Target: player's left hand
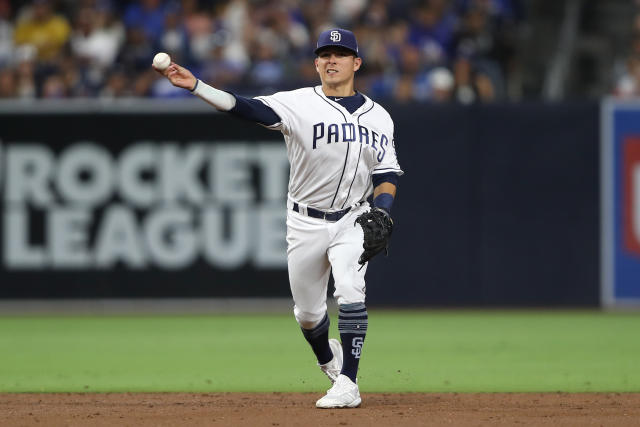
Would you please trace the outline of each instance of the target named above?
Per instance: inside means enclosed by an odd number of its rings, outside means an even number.
[[[373,206],[369,211],[358,216],[354,224],[360,224],[364,233],[364,239],[363,246],[364,250],[358,261],[359,265],[363,265],[383,250],[387,253],[389,243],[393,228],[393,222],[389,214],[384,210]]]

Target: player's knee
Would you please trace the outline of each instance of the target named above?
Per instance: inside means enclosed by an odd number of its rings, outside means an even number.
[[[342,280],[335,281],[335,287],[334,296],[339,305],[358,303],[364,303],[366,298],[365,287],[365,283],[363,279],[355,282]]]
[[[307,321],[298,321],[298,322],[301,327],[301,328],[309,330],[313,329],[319,322]]]
[[[298,311],[295,312],[295,317],[297,321],[301,328],[310,330],[315,328],[323,319],[326,313],[320,313],[320,314]]]
[[[353,304],[365,304],[365,297],[364,292],[356,290],[351,290],[343,294],[343,293],[338,294],[338,293],[334,294],[334,295],[339,306]]]

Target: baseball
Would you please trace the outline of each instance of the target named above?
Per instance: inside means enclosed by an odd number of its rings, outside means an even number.
[[[165,70],[171,63],[171,59],[169,55],[163,52],[161,52],[156,54],[153,60],[153,64],[155,68],[161,71]]]

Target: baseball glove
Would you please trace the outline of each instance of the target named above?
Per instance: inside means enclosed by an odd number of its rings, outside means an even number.
[[[393,227],[393,222],[388,213],[380,208],[373,207],[369,211],[359,215],[355,221],[354,226],[357,223],[361,225],[364,233],[364,239],[363,246],[364,250],[358,261],[359,265],[363,265],[380,252],[384,250],[388,255],[388,246]]]

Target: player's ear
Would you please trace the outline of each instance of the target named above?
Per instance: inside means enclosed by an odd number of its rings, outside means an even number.
[[[354,72],[358,70],[361,66],[362,63],[362,59],[360,57],[356,57],[354,60]]]
[[[314,60],[315,68],[317,72],[319,72],[318,65],[318,58],[317,56]]]

